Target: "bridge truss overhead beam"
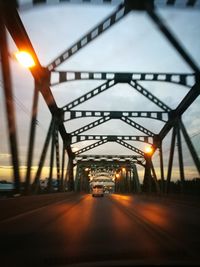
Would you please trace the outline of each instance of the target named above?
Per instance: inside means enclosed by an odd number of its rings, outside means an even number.
[[[90,140],[88,141],[97,140],[102,140],[107,139],[109,141],[116,141],[118,139],[128,141],[135,141],[144,142],[153,145],[153,138],[148,136],[137,136],[139,135],[131,136],[126,136],[108,135],[74,135],[72,138],[72,144],[83,141],[85,141]]]
[[[103,118],[102,118],[82,127],[72,132],[71,131],[71,136],[74,136],[84,132],[85,131],[89,130],[106,122],[110,120],[110,117],[105,117]]]
[[[39,5],[43,4],[45,6],[50,6],[53,4],[64,4],[62,3],[71,4],[77,3],[77,2],[81,4],[91,4],[97,5],[95,4],[102,5],[113,5],[120,4],[126,2],[123,0],[77,0],[57,0],[53,1],[43,0],[28,0],[23,3],[23,1],[18,1],[17,6],[20,11],[28,10],[38,6]],[[187,9],[187,8],[191,9],[191,8],[195,9],[199,9],[200,8],[199,4],[199,0],[158,0],[151,0],[151,5],[155,7],[161,8],[165,7],[172,8],[179,8],[183,9],[183,8]],[[135,8],[137,11],[139,7],[139,3],[138,4],[138,8],[136,3]],[[138,1],[138,2],[142,2],[142,0]]]
[[[85,161],[86,160],[99,160],[103,159],[109,161],[117,160],[120,161],[124,161],[128,160],[129,161],[139,159],[144,157],[140,155],[77,155],[75,158],[75,160]]]
[[[173,110],[162,101],[151,93],[146,89],[135,81],[133,79],[129,84],[136,90],[144,96],[149,100],[155,104],[163,110],[167,112],[171,112],[169,111]]]
[[[94,89],[85,94],[69,103],[63,107],[62,108],[62,109],[64,112],[70,110],[75,107],[83,103],[99,94],[105,91],[115,85],[117,83],[113,80],[109,81],[108,81]]]
[[[116,142],[125,147],[137,153],[138,154],[142,155],[144,158],[145,153],[144,155],[144,152],[137,148],[119,139],[117,139]]]
[[[75,156],[85,152],[91,149],[95,148],[108,142],[108,140],[106,139],[101,141],[100,141],[93,144],[85,147],[79,150],[74,153],[75,155]]]
[[[165,82],[177,84],[185,86],[190,88],[195,82],[198,76],[194,73],[169,73],[149,72],[145,72],[147,73],[141,72],[126,73],[124,72],[104,72],[98,71],[100,72],[80,71],[55,71],[55,70],[50,72],[51,76],[51,81],[50,85],[53,86],[60,84],[60,83],[73,81],[80,80],[114,80],[119,83],[125,82],[130,83],[131,80],[136,81],[152,81]]]
[[[66,116],[66,118],[64,118],[64,122],[75,119],[86,117],[105,117],[109,116],[112,119],[120,119],[123,117],[145,118],[155,119],[156,120],[160,120],[164,122],[168,121],[169,116],[169,112],[161,111],[108,111],[88,110],[71,110],[65,112]]]
[[[130,125],[136,129],[148,135],[149,136],[154,137],[155,135],[155,134],[141,125],[137,123],[126,117],[122,117],[121,120],[128,124],[129,125]]]

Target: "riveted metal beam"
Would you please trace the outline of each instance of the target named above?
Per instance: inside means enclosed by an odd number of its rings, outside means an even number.
[[[102,118],[82,127],[72,132],[71,131],[71,136],[77,135],[84,132],[85,131],[89,130],[106,122],[110,120],[110,117],[105,117],[103,118]]]
[[[101,85],[85,94],[69,103],[63,107],[62,108],[64,112],[70,110],[75,107],[83,103],[99,94],[107,90],[116,84],[114,80],[111,80]]]
[[[112,119],[119,119],[123,117],[143,118],[146,118],[158,120],[165,122],[168,121],[169,116],[169,112],[161,111],[112,111],[84,110],[71,110],[65,112],[66,118],[64,118],[64,122],[69,121],[73,119],[76,119],[86,117],[105,117],[109,116]]]
[[[87,146],[82,149],[79,150],[74,153],[75,155],[75,156],[85,152],[92,149],[104,144],[108,142],[106,139],[104,140],[102,140],[91,145]]]
[[[195,82],[198,76],[194,73],[172,73],[150,72],[135,72],[131,73],[127,72],[104,72],[98,71],[100,72],[80,71],[57,71],[53,70],[55,71],[51,71],[51,86],[54,86],[64,82],[74,81],[81,80],[114,80],[119,83],[125,83],[123,82],[129,83],[131,80],[136,81],[155,81],[172,83],[185,86],[190,88]]]
[[[137,123],[126,117],[122,117],[121,120],[128,124],[129,125],[130,125],[136,129],[148,135],[149,136],[154,137],[155,135],[155,134],[141,125]]]
[[[184,9],[182,8],[187,8],[191,9],[191,8],[195,9],[199,9],[200,8],[199,1],[197,0],[158,0],[151,0],[151,1],[155,7],[164,8],[164,7],[173,8],[179,8]],[[24,12],[33,8],[38,6],[45,6],[47,7],[52,5],[52,4],[56,5],[65,3],[66,4],[72,4],[77,3],[77,0],[57,0],[53,2],[54,1],[42,0],[29,0],[25,1],[25,3],[22,1],[18,1],[17,6],[19,10]],[[82,5],[87,4],[94,5],[98,4],[99,5],[103,4],[108,5],[114,5],[124,3],[124,0],[79,0],[78,3]],[[139,5],[137,9],[136,5],[135,9],[139,10]],[[11,0],[7,0],[6,2],[13,1]],[[140,10],[141,10],[145,9],[141,7]],[[138,0],[137,3],[141,1],[142,0]]]
[[[121,145],[137,153],[138,154],[142,155],[143,157],[145,155],[144,152],[137,148],[123,141],[124,140],[117,139],[116,142]]]
[[[155,96],[142,86],[137,83],[136,81],[132,80],[129,84],[136,90],[151,101],[152,102],[162,109],[163,110],[167,112],[170,112],[171,110],[171,108],[169,107],[162,101]]]
[[[118,139],[128,141],[137,141],[147,143],[153,145],[153,139],[152,137],[144,136],[137,136],[139,135],[131,136],[126,135],[122,136],[114,135],[74,135],[72,138],[72,144],[83,141],[102,140],[106,139],[111,142],[115,142]]]
[[[76,155],[74,160],[76,161],[78,160],[82,161],[89,160],[102,160],[111,161],[115,160],[120,161],[130,161],[140,159],[144,157],[140,155],[93,155],[89,154],[91,155]]]

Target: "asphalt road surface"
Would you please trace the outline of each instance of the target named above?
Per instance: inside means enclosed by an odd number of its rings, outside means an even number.
[[[90,195],[72,195],[69,199],[12,217],[0,222],[0,266],[28,266],[125,266],[144,265],[169,266],[200,265],[200,206],[175,200],[169,200],[158,198],[142,198],[138,196],[111,195],[95,198]]]

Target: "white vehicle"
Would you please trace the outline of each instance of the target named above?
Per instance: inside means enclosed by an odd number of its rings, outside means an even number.
[[[103,185],[94,185],[92,189],[92,196],[94,197],[99,196],[103,197],[104,195],[104,190]]]

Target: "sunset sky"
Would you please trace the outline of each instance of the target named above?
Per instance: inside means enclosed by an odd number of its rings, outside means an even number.
[[[65,62],[59,66],[57,70],[74,71],[99,71],[122,72],[151,72],[192,73],[192,71],[165,38],[157,29],[146,13],[140,12],[131,12],[127,16]],[[20,15],[42,65],[46,66],[87,32],[115,10],[116,5],[58,4],[60,5],[44,6],[21,11]],[[21,175],[23,180],[25,173],[31,109],[32,105],[33,85],[33,79],[29,72],[12,59],[10,59],[12,74],[12,79],[17,122],[17,133],[20,157]],[[77,110],[86,110],[151,111],[161,111],[161,109],[141,95],[129,85],[120,83],[88,101],[76,107]],[[200,9],[176,9],[164,8],[157,11],[196,63],[200,68]],[[58,106],[62,107],[73,100],[100,85],[106,81],[86,81],[71,81],[51,88]],[[0,179],[12,179],[12,174],[6,122],[4,98],[2,87],[2,75],[0,75]],[[143,86],[167,104],[172,109],[176,107],[187,93],[189,89],[186,87],[169,83],[153,82],[140,82]],[[40,96],[37,128],[32,173],[33,178],[38,164],[41,151],[51,118],[50,113],[42,97]],[[199,96],[183,116],[183,121],[200,158],[200,99]],[[136,135],[143,134],[119,120],[112,120],[83,133],[90,134]],[[115,143],[110,142],[87,152],[87,154],[132,154],[133,152]],[[186,178],[190,179],[199,176],[183,140],[183,149]],[[158,133],[163,126],[163,122],[150,119],[138,118],[134,120],[153,132]],[[98,118],[83,118],[67,122],[66,129],[69,133]],[[167,167],[171,133],[164,140],[164,157],[165,171]],[[179,175],[177,167],[178,163],[176,150],[175,154],[173,180],[179,179]],[[73,145],[74,149],[81,148],[93,143],[92,141],[85,141]],[[44,169],[42,173],[43,178],[48,176],[49,157],[48,153]],[[153,159],[159,178],[159,158],[157,152]],[[9,36],[9,48],[10,54],[16,51],[16,47]],[[139,149],[144,149],[144,143],[128,142]],[[139,167],[138,171],[142,182],[143,170]]]

